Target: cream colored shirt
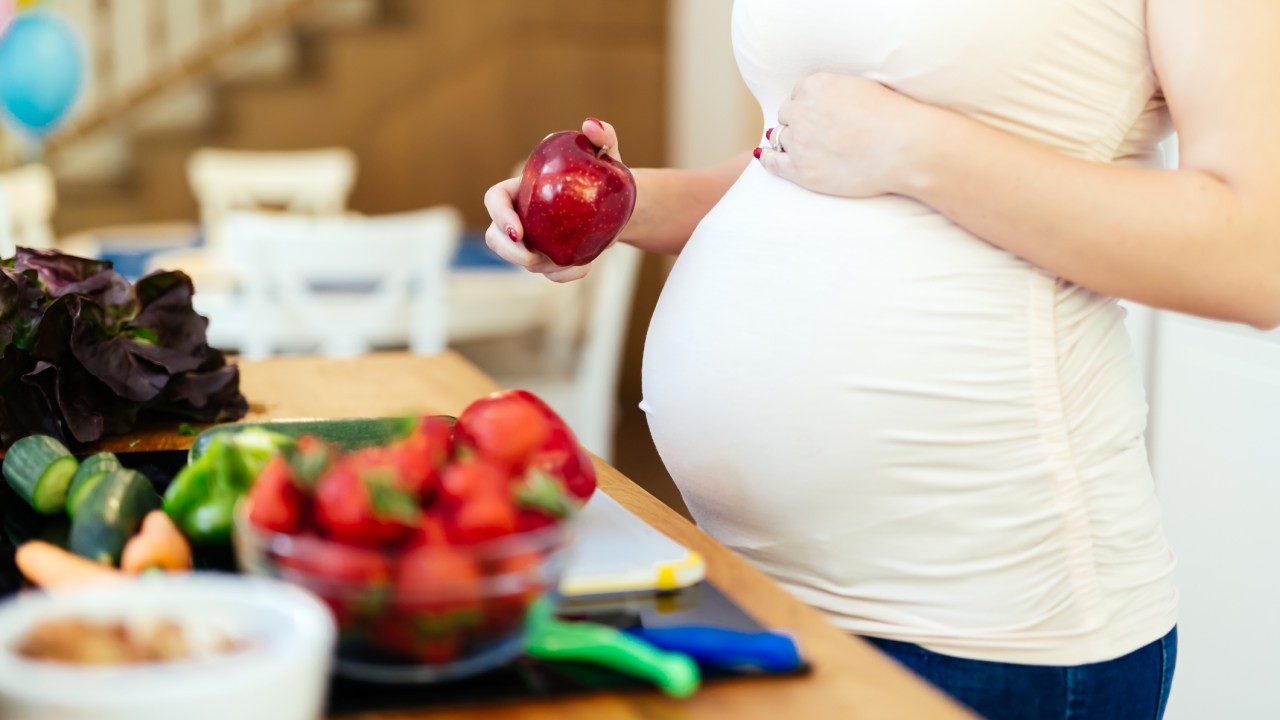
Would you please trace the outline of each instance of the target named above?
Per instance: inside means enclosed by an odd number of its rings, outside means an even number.
[[[771,175],[754,162],[699,226],[675,265],[651,325],[645,353],[644,404],[658,449],[701,526],[846,629],[968,658],[1039,664],[1080,664],[1119,657],[1164,635],[1176,621],[1177,594],[1144,444],[1146,403],[1120,307],[1112,299],[1072,285],[961,229],[930,208],[903,197],[846,199],[816,194]],[[737,0],[732,27],[736,58],[769,127],[797,81],[815,71],[865,75],[915,97],[1077,157],[1103,162],[1149,163],[1170,126],[1145,43],[1144,0]]]

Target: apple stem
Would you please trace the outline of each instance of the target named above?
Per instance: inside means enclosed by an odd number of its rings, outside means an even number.
[[[598,148],[596,152],[596,157],[599,158],[603,157],[608,152],[609,148],[607,145],[605,145]]]

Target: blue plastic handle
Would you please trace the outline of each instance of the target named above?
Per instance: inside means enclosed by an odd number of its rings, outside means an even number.
[[[799,668],[801,661],[795,642],[786,635],[770,632],[746,632],[713,627],[685,626],[681,627],[647,628],[639,627],[628,628],[627,632],[663,650],[684,653],[701,664],[713,667],[754,667],[769,672],[788,672]]]

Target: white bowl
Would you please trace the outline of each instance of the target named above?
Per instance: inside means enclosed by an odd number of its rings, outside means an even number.
[[[322,715],[335,638],[333,619],[327,607],[307,592],[279,581],[222,574],[195,574],[142,578],[131,582],[70,589],[53,593],[30,592],[0,604],[0,719],[17,720],[312,720]],[[183,626],[215,628],[250,643],[250,647],[208,659],[116,667],[90,667],[35,661],[19,656],[13,648],[41,620],[67,617],[103,620],[154,617],[173,620]]]

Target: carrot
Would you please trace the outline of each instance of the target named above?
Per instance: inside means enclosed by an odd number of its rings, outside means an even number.
[[[144,518],[140,531],[126,543],[121,556],[121,568],[125,573],[138,574],[150,568],[158,568],[169,571],[189,570],[192,566],[192,550],[186,539],[163,510],[154,510]]]
[[[15,563],[25,577],[34,584],[44,588],[55,588],[94,582],[108,582],[123,579],[124,575],[114,568],[74,554],[48,542],[33,540],[19,546],[15,554]]]

